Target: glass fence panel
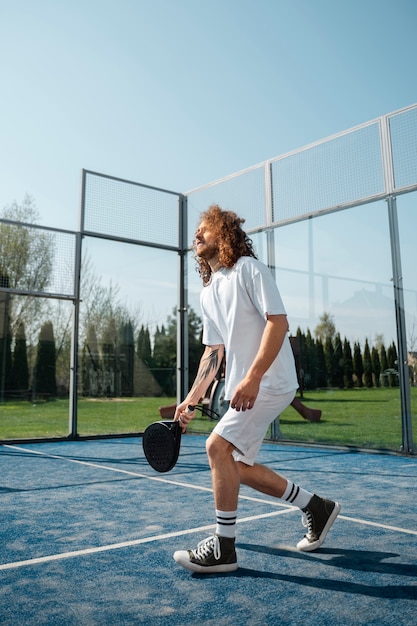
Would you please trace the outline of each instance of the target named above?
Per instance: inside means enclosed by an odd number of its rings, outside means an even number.
[[[0,295],[0,382],[0,440],[29,439],[42,439],[67,436],[69,431],[69,388],[71,340],[73,309],[73,304],[69,301],[14,295],[3,292]]]
[[[320,421],[312,422],[291,406],[281,416],[277,436],[303,441],[376,448],[401,449],[401,412],[397,368],[396,328],[393,295],[389,228],[386,202],[380,202],[343,211],[279,228],[275,232],[275,275],[287,310],[292,335],[297,337],[300,392],[301,400],[309,407],[323,411]]]
[[[159,406],[175,402],[176,390],[176,345],[177,253],[135,245],[86,237],[83,249],[80,320],[78,411],[78,433],[82,435],[142,432],[147,424],[159,419]]]

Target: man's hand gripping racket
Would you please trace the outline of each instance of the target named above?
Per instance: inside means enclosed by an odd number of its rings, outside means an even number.
[[[145,429],[142,440],[145,457],[152,468],[161,473],[170,471],[175,465],[179,456],[182,432],[185,432],[187,426],[192,417],[190,417],[195,411],[195,406],[188,405],[187,410],[181,412],[177,420],[171,421],[159,421],[151,424]]]
[[[197,407],[188,403],[186,410],[181,410],[179,406],[175,412],[174,421],[178,415],[178,421],[180,425],[182,431],[184,434],[189,423],[194,417],[195,412]]]

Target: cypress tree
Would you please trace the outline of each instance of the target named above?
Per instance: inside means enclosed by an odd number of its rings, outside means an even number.
[[[3,398],[5,391],[10,391],[12,387],[12,350],[11,352],[12,339],[9,315],[10,298],[10,294],[6,292],[0,292],[0,397]],[[0,273],[0,287],[9,288],[9,277],[5,274]]]
[[[351,389],[354,385],[353,380],[353,363],[351,347],[349,342],[345,337],[343,348],[344,370],[344,384],[347,389]]]
[[[371,388],[373,385],[372,366],[371,355],[368,341],[366,338],[364,349],[363,359],[364,377],[364,383],[367,388]]]
[[[316,340],[317,373],[317,388],[326,388],[327,384],[326,366],[324,349],[322,341],[319,339]]]
[[[102,342],[103,381],[103,391],[105,396],[113,397],[119,394],[119,388],[117,354],[117,332],[114,318],[111,318],[108,323],[103,333]]]
[[[330,336],[328,336],[325,341],[324,351],[326,368],[327,386],[333,387],[336,383],[335,363],[333,342]]]
[[[203,351],[202,340],[202,320],[190,306],[188,318],[188,338],[189,360],[189,379],[190,385],[197,373],[200,360]],[[175,338],[176,336],[176,322],[175,324]]]
[[[397,369],[398,363],[398,358],[397,353],[396,346],[394,342],[392,342],[387,351],[388,368],[393,369]]]
[[[133,328],[130,320],[121,326],[120,333],[119,350],[121,381],[121,396],[133,396],[134,364],[134,345]]]
[[[317,353],[316,344],[312,335],[308,328],[304,343],[306,355],[305,385],[306,389],[313,389],[317,388],[318,369],[317,368]]]
[[[388,363],[386,350],[384,344],[381,345],[380,354],[381,371],[383,375],[382,379],[384,387],[388,387],[389,383],[387,375],[385,373],[388,368]]]
[[[305,336],[300,327],[298,327],[294,341],[292,346],[295,358],[297,370],[297,375],[299,380],[300,390],[308,388],[309,384],[309,356],[307,352],[305,341]]]
[[[359,387],[363,387],[363,364],[360,346],[360,344],[356,342],[354,343],[353,366],[358,388]]]
[[[304,385],[305,389],[315,389],[317,385],[317,367],[316,348],[314,344],[314,340],[309,329],[307,329],[307,334],[305,335],[300,332],[299,337],[300,337],[300,341],[302,357],[302,369],[304,373]]]
[[[337,333],[335,338],[334,357],[334,373],[335,371],[334,385],[341,389],[345,388],[344,387],[344,364],[343,347],[341,338],[339,333]]]
[[[398,367],[398,359],[396,347],[393,341],[392,344],[388,347],[387,351],[387,355],[388,369],[396,372],[395,374],[391,372],[388,378],[390,387],[398,386],[398,373],[397,375]]]
[[[165,368],[175,367],[176,363],[176,329],[175,322],[173,322],[172,318],[169,318],[169,326],[167,330],[163,324],[160,329],[156,331],[154,338],[153,360],[156,367]]]
[[[157,327],[154,337],[154,342],[153,359],[154,369],[153,374],[166,395],[175,395],[175,389],[176,353],[176,335],[174,338],[173,328],[170,323],[170,332],[167,332],[163,324],[160,329]]]
[[[18,327],[15,339],[15,345],[13,354],[12,371],[12,385],[15,391],[26,391],[29,387],[29,372],[27,352],[27,345],[24,325],[22,321]]]
[[[372,368],[374,376],[374,383],[376,387],[380,387],[380,382],[381,366],[380,359],[378,351],[376,347],[373,347],[371,353]]]
[[[33,386],[36,393],[48,394],[52,396],[56,396],[56,348],[52,323],[48,321],[43,324],[40,331],[37,354],[34,377],[34,382]]]
[[[100,356],[98,343],[95,326],[90,324],[87,330],[87,335],[85,343],[83,347],[82,356],[82,386],[83,394],[87,396],[98,397],[102,392],[102,364]]]
[[[149,328],[142,326],[139,332],[137,344],[137,350],[138,356],[148,367],[152,367],[152,351],[150,337]]]
[[[2,395],[6,391],[10,391],[12,388],[12,352],[11,348],[12,340],[11,329],[9,321],[7,319],[5,331],[2,330],[6,334],[0,337],[0,382]]]

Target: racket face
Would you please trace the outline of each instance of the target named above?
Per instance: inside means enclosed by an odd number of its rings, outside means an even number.
[[[159,421],[148,426],[144,432],[142,441],[145,457],[152,468],[159,472],[166,472],[171,470],[175,465],[179,455],[181,435],[181,429],[178,423],[173,421],[169,422]]]

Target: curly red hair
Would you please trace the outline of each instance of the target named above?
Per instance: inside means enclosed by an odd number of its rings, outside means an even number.
[[[221,266],[227,268],[232,268],[240,257],[245,256],[257,258],[253,246],[253,242],[242,228],[245,219],[239,217],[235,212],[228,210],[223,210],[218,204],[213,204],[205,211],[200,216],[200,222],[204,221],[217,236],[219,251],[219,261]],[[206,260],[195,255],[197,265],[197,269],[205,285],[209,282],[212,272],[210,265]],[[193,242],[193,248],[195,251],[195,242]]]

